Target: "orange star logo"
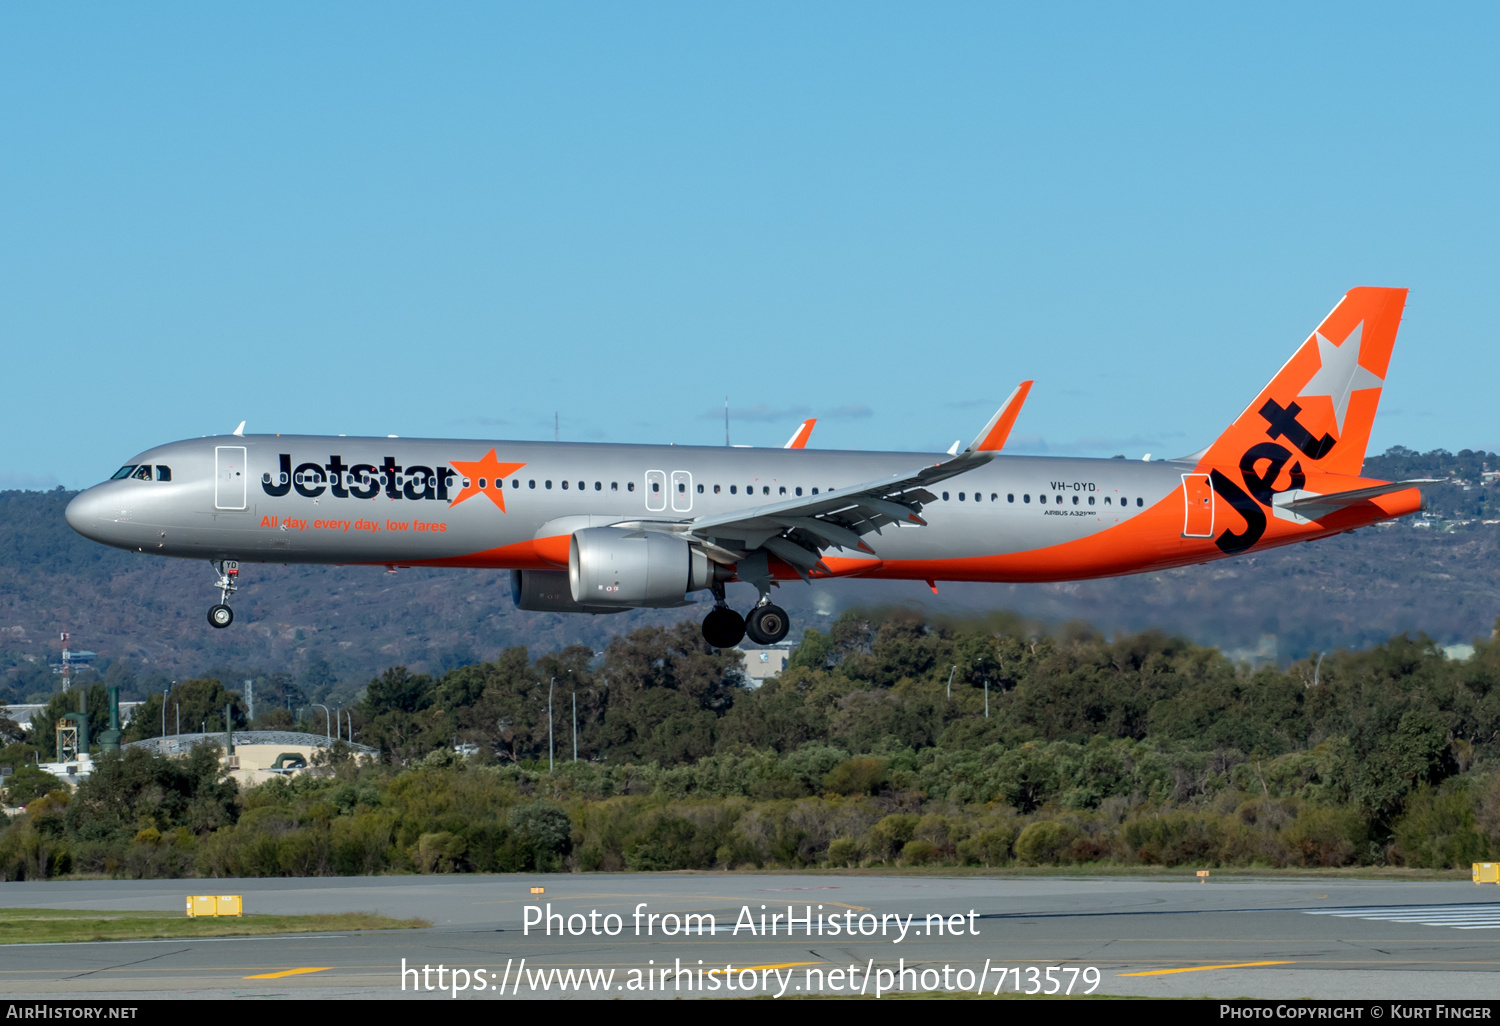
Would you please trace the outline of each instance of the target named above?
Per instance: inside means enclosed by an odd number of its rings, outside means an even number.
[[[501,482],[505,476],[525,466],[525,463],[500,463],[493,447],[484,457],[477,461],[448,461],[467,479],[463,489],[450,503],[450,508],[459,504],[476,494],[485,494],[504,513],[505,506]]]

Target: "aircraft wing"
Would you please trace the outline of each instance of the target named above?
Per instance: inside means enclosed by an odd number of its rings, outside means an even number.
[[[967,449],[953,457],[900,474],[815,495],[805,496],[695,519],[683,526],[686,534],[704,542],[722,560],[738,564],[742,580],[767,579],[766,555],[775,555],[806,579],[809,571],[830,572],[820,556],[826,548],[839,548],[878,554],[864,537],[888,526],[926,525],[920,514],[923,506],[936,498],[927,487],[987,464],[1001,448],[1030,387],[1029,381],[1018,387]]]
[[[1426,483],[1441,483],[1441,479],[1411,479],[1363,488],[1326,494],[1320,494],[1299,489],[1277,494],[1272,501],[1277,509],[1288,511],[1307,520],[1318,520],[1350,505],[1384,495],[1406,490]]]

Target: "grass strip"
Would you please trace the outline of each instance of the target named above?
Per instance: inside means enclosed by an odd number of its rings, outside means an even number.
[[[424,928],[432,925],[423,919],[398,919],[366,913],[302,915],[246,915],[239,917],[187,917],[182,912],[12,908],[0,910],[0,944],[73,942],[210,937]]]

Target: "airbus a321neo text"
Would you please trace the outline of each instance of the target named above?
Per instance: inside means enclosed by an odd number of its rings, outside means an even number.
[[[1189,457],[1149,461],[999,455],[1032,383],[1021,383],[966,449],[936,454],[807,450],[808,422],[784,449],[242,434],[175,442],[139,453],[110,479],[79,494],[66,509],[67,522],[90,539],[136,552],[211,560],[221,599],[207,614],[213,627],[227,627],[242,563],[304,563],[509,569],[514,600],[521,609],[594,614],[690,604],[701,590],[716,600],[702,627],[714,646],[778,642],[789,632],[789,616],[769,599],[778,582],[835,578],[1040,582],[1106,577],[1185,565],[1326,536],[1420,510],[1419,481],[1384,482],[1359,476],[1406,296],[1404,289],[1356,288],[1347,295],[1215,443]],[[753,584],[760,598],[743,618],[725,602],[730,582]]]

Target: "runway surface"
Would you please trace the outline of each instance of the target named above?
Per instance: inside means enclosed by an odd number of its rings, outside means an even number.
[[[256,997],[514,1000],[532,998],[756,996],[951,988],[1071,990],[1120,995],[1286,998],[1500,999],[1500,888],[1445,882],[1215,878],[1203,885],[1192,879],[794,876],[729,874],[404,877],[217,881],[103,881],[0,884],[0,907],[183,910],[188,893],[243,893],[248,913],[370,912],[433,922],[428,930],[269,937],[3,946],[0,950],[0,995],[7,997]]]

